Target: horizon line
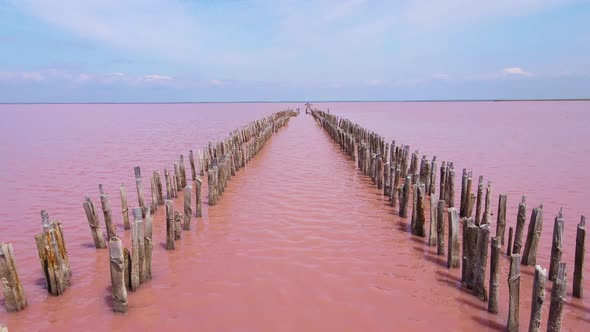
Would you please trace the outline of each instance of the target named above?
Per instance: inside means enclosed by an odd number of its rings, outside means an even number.
[[[590,98],[548,98],[546,99],[430,99],[387,100],[304,100],[250,101],[173,101],[151,102],[72,102],[0,102],[0,105],[23,105],[46,104],[208,104],[253,103],[325,103],[369,103],[388,102],[392,103],[413,102],[530,102],[565,101],[590,101]]]

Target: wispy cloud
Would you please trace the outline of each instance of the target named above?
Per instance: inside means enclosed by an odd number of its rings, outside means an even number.
[[[502,72],[503,75],[524,76],[532,76],[532,73],[526,71],[519,67],[509,67],[503,69]]]
[[[60,82],[82,85],[87,84],[114,84],[137,85],[161,84],[166,83],[174,84],[176,82],[172,76],[154,74],[144,75],[130,75],[122,73],[88,74],[90,73],[64,71],[55,69],[48,69],[39,71],[33,72],[0,71],[0,82],[16,84],[25,83],[47,83],[54,84]]]

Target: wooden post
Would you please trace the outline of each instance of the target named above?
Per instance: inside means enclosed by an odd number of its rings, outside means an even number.
[[[466,215],[467,217],[471,217],[473,214],[473,209],[475,204],[476,198],[476,194],[474,193],[470,193],[470,194],[467,206],[467,211]]]
[[[467,169],[463,167],[462,174],[461,188],[460,203],[460,207],[459,211],[460,215],[461,218],[465,217],[464,213],[467,200],[466,198],[467,186],[468,176]]]
[[[513,232],[513,228],[511,227],[509,227],[509,233],[508,242],[507,251],[506,255],[510,257],[510,256],[512,253]]]
[[[573,296],[579,298],[583,298],[583,273],[584,267],[585,245],[585,234],[586,236],[585,228],[585,216],[582,215],[580,222],[577,226],[576,238],[575,259],[575,263],[573,279]]]
[[[451,167],[448,167],[448,172],[446,176],[445,177],[445,194],[446,198],[445,200],[447,203],[449,207],[454,207],[455,195],[454,187],[455,177],[455,173],[451,162]]]
[[[113,311],[118,312],[127,312],[128,303],[126,286],[125,281],[125,274],[124,267],[125,269],[123,248],[121,240],[116,236],[109,239],[110,270],[113,302]]]
[[[466,185],[463,209],[462,213],[463,217],[471,217],[474,201],[475,203],[474,195],[471,191],[472,183],[472,172],[468,172],[467,174]]]
[[[477,249],[475,265],[474,280],[473,295],[474,295],[484,301],[487,301],[487,291],[485,285],[485,278],[487,263],[489,240],[489,224],[482,224],[479,228],[477,240]]]
[[[19,278],[14,257],[13,248],[11,243],[0,243],[0,280],[2,284],[5,301],[5,307],[8,312],[15,312],[23,310],[27,305],[27,301],[25,295],[24,290]]]
[[[519,205],[517,216],[517,222],[514,237],[513,249],[512,253],[516,253],[520,254],[522,246],[522,239],[526,218],[526,195],[523,195],[521,202]]]
[[[174,215],[173,204],[172,200],[166,200],[165,204],[166,208],[166,250],[175,250],[175,224]]]
[[[157,189],[157,204],[161,206],[161,205],[165,205],[164,204],[163,187],[159,171],[154,171],[153,173]]]
[[[130,290],[131,288],[131,255],[129,251],[126,247],[123,248],[124,264],[124,277],[126,288]]]
[[[543,209],[542,205],[539,207],[533,209],[529,226],[522,259],[522,264],[531,266],[536,264],[536,257],[538,245],[540,238],[542,229],[543,213]]]
[[[430,195],[435,195],[436,187],[436,181],[437,167],[436,156],[434,156],[431,165],[431,169],[430,188]]]
[[[126,196],[126,192],[125,185],[121,183],[120,190],[120,194],[122,210],[123,219],[124,227],[125,231],[130,229],[130,225],[128,209],[128,205]]]
[[[213,167],[213,169],[208,170],[208,192],[209,190],[208,199],[208,203],[210,206],[218,204],[217,203],[217,198],[216,177],[216,167]]]
[[[158,202],[158,190],[156,177],[154,172],[150,178],[151,199],[150,208],[150,210],[155,212],[159,203]]]
[[[130,290],[135,291],[139,288],[141,281],[141,273],[143,265],[143,253],[141,252],[140,243],[141,230],[143,221],[142,220],[142,209],[138,207],[133,209],[134,220],[132,224],[132,241],[131,260],[131,264],[130,281],[131,285]]]
[[[519,332],[519,302],[520,280],[520,254],[516,253],[511,255],[510,264],[510,269],[508,277],[509,293],[509,308],[507,330],[509,332]]]
[[[430,218],[429,241],[429,246],[433,247],[438,245],[437,244],[437,211],[438,199],[435,195],[431,195],[430,198]]]
[[[448,239],[448,255],[447,268],[459,268],[460,264],[459,250],[458,223],[458,212],[456,208],[450,207],[448,210],[448,220],[449,224]]]
[[[413,234],[422,237],[426,237],[425,224],[425,209],[424,204],[425,188],[424,184],[420,184],[415,186],[416,192],[416,198],[415,209],[416,207],[415,215],[415,219],[414,223]]]
[[[445,239],[444,235],[446,214],[445,211],[445,204],[444,200],[439,199],[437,206],[437,236],[436,234],[437,240],[437,255],[445,255]]]
[[[112,216],[112,212],[109,198],[108,194],[104,193],[104,190],[102,184],[99,184],[99,189],[100,195],[101,205],[103,212],[105,223],[107,233],[107,237],[109,238],[116,235],[116,228],[114,224]]]
[[[440,172],[440,180],[439,187],[440,185],[439,200],[444,200],[446,199],[445,192],[445,177],[447,173],[447,168],[446,163],[444,160],[441,165]]]
[[[477,248],[477,242],[478,238],[479,228],[474,224],[473,219],[467,219],[467,224],[465,230],[465,235],[463,239],[464,247],[466,252],[463,253],[465,266],[462,268],[465,272],[465,277],[464,283],[468,289],[473,289],[476,264]]]
[[[93,203],[89,196],[85,196],[85,199],[83,204],[94,242],[96,248],[106,248],[106,245],[100,225],[98,215],[96,211]]]
[[[179,162],[174,162],[174,174],[175,180],[174,184],[176,188],[177,191],[181,189],[179,188],[183,188],[182,183],[182,178],[179,164],[177,163]]]
[[[553,281],[557,278],[558,266],[561,261],[563,249],[562,244],[563,235],[564,231],[564,226],[563,211],[561,207],[558,214],[555,218],[554,223],[551,254],[550,261],[550,265],[548,275],[549,279]]]
[[[198,219],[202,217],[202,195],[201,190],[202,192],[202,182],[201,178],[197,177],[196,182],[196,200],[195,215]]]
[[[179,160],[180,181],[181,186],[178,188],[185,188],[187,184],[185,167],[184,164],[184,157],[181,153]]]
[[[379,155],[377,155],[376,158],[376,176],[377,188],[379,189],[383,189],[383,164],[382,157]]]
[[[173,196],[172,181],[169,171],[166,169],[164,169],[165,180],[166,184],[166,199],[171,199],[175,196]]]
[[[482,224],[490,224],[491,220],[491,195],[492,185],[491,181],[488,181],[488,184],[486,188],[486,194],[485,199],[484,212],[482,222]]]
[[[407,218],[407,210],[408,202],[410,198],[410,191],[411,179],[411,175],[407,175],[405,179],[402,191],[401,190],[400,201],[399,216],[402,217]]]
[[[153,279],[152,278],[152,271],[151,266],[153,247],[153,242],[151,238],[146,236],[144,239],[145,260],[144,273],[144,279],[145,281]]]
[[[190,223],[192,215],[191,198],[192,191],[192,187],[190,186],[186,186],[184,190],[184,220],[183,229],[186,230],[190,230]]]
[[[563,309],[566,298],[566,287],[567,283],[566,272],[566,264],[562,262],[563,263],[559,263],[557,279],[553,283],[550,307],[547,326],[547,332],[559,332],[562,325],[562,321]]]
[[[529,327],[529,332],[539,332],[541,324],[542,312],[544,304],[545,294],[545,288],[547,277],[547,272],[540,265],[536,265],[535,268],[534,280],[532,294],[531,309],[531,313]]]
[[[499,237],[501,245],[505,244],[504,243],[506,223],[506,210],[507,196],[504,194],[500,194],[499,197],[497,217],[496,233],[496,237]]]
[[[182,217],[180,213],[181,212],[175,211],[174,216],[175,236],[175,240],[179,240],[181,239],[182,229]]]
[[[499,266],[499,261],[501,245],[500,244],[500,238],[496,236],[491,239],[491,251],[490,270],[488,311],[497,315],[498,311],[498,304],[499,282],[498,276],[500,267]]]
[[[145,205],[145,199],[142,182],[140,167],[138,166],[134,167],[134,171],[136,184],[138,199],[139,208],[144,209]]]
[[[399,195],[400,197],[399,193],[398,188],[399,190],[399,184],[401,176],[401,168],[398,166],[395,170],[393,188],[392,186],[391,206],[393,207],[397,206]]]
[[[481,209],[483,194],[483,176],[479,177],[476,202],[476,206],[475,223],[478,227],[481,223]]]

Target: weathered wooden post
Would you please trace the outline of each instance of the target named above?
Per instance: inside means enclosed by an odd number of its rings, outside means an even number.
[[[175,240],[179,240],[181,239],[182,229],[182,217],[180,213],[181,212],[175,211],[174,216],[175,236]]]
[[[543,206],[541,206],[534,208],[531,217],[524,249],[523,251],[522,264],[531,266],[536,264],[536,257],[538,245],[540,238],[542,229],[543,213]]]
[[[401,190],[400,201],[399,216],[402,217],[406,218],[407,216],[407,207],[409,202],[410,196],[411,175],[407,175],[405,179],[402,191]]]
[[[176,190],[180,190],[180,188],[183,188],[182,183],[182,177],[179,164],[178,162],[174,162],[174,175],[175,179],[174,184],[176,186]]]
[[[89,196],[85,196],[85,199],[83,205],[91,231],[94,243],[96,248],[106,248],[106,245],[100,225],[98,215],[96,211],[93,203]]]
[[[519,331],[519,302],[520,280],[520,254],[516,253],[511,255],[510,264],[510,271],[508,276],[509,294],[509,309],[507,329],[508,332],[515,332]]]
[[[166,184],[166,199],[171,199],[175,196],[173,195],[172,180],[169,171],[166,169],[164,169],[165,180]]]
[[[401,168],[398,166],[395,170],[394,176],[394,180],[392,189],[391,200],[391,206],[393,207],[397,206],[399,195],[400,197],[398,189],[401,176]]]
[[[435,195],[431,195],[430,198],[430,221],[429,236],[429,240],[428,244],[432,247],[437,246],[437,211],[438,199]]]
[[[559,263],[557,279],[553,283],[550,307],[547,325],[547,332],[559,332],[562,325],[562,321],[563,309],[566,298],[566,287],[567,283],[566,272],[566,264],[562,262],[563,263]]]
[[[520,254],[522,246],[522,239],[526,218],[526,195],[523,195],[521,201],[519,205],[517,216],[517,222],[514,237],[513,249],[512,253],[516,253]]]
[[[143,252],[142,248],[143,240],[141,237],[141,230],[143,225],[142,214],[142,209],[138,207],[133,209],[134,220],[132,224],[132,239],[131,262],[130,281],[131,285],[130,290],[135,292],[139,287],[141,283],[141,275],[143,264]]]
[[[512,247],[513,237],[513,228],[511,227],[509,227],[509,233],[508,242],[507,251],[506,255],[510,257],[512,253],[513,249]]]
[[[64,293],[66,288],[70,286],[71,271],[70,271],[67,253],[60,221],[55,221],[49,222],[46,212],[42,210],[43,232],[35,236],[36,243],[40,261],[45,278],[47,287],[49,293],[56,296]]]
[[[145,207],[145,197],[142,182],[140,167],[136,166],[135,168],[134,166],[134,172],[135,176],[136,186],[138,197],[138,201],[139,207],[143,210]]]
[[[416,198],[415,209],[416,207],[415,214],[415,218],[412,231],[413,234],[422,237],[426,237],[425,224],[425,209],[424,204],[425,188],[424,184],[419,184],[421,185],[416,185],[416,192],[415,194]]]
[[[150,206],[150,210],[155,212],[157,210],[158,204],[158,189],[155,175],[154,172],[150,178],[151,199]]]
[[[464,213],[467,200],[466,199],[467,186],[468,176],[467,169],[463,167],[462,173],[461,186],[460,205],[459,212],[460,218],[461,218],[465,217]]]
[[[563,250],[562,243],[564,227],[563,211],[561,207],[558,214],[555,218],[554,223],[552,242],[552,247],[551,251],[550,264],[548,275],[549,279],[553,281],[557,278],[558,266],[561,261],[562,255]]]
[[[103,212],[105,223],[107,233],[107,237],[109,238],[116,235],[116,228],[114,224],[112,215],[112,211],[108,194],[105,193],[102,184],[99,184],[99,189],[100,195],[101,205]]]
[[[202,192],[201,194],[202,188],[202,180],[198,176],[195,182],[196,184],[196,200],[195,215],[198,219],[202,217]]]
[[[449,225],[448,238],[448,255],[447,268],[459,268],[460,264],[459,242],[458,231],[459,226],[458,223],[458,212],[456,208],[450,207],[448,210],[448,221]]]
[[[437,206],[437,236],[436,234],[437,240],[437,255],[445,255],[445,241],[444,234],[446,214],[445,211],[445,204],[444,200],[439,199]]]
[[[489,224],[482,224],[479,228],[477,240],[477,250],[475,263],[474,280],[473,295],[474,295],[484,301],[487,301],[487,291],[485,285],[485,275],[487,264],[488,251],[489,241]]]
[[[472,172],[468,172],[467,174],[466,185],[464,201],[462,209],[462,216],[465,217],[471,217],[472,209],[473,209],[473,205],[475,201],[474,195],[471,191],[472,183]]]
[[[445,188],[446,184],[445,185],[447,170],[446,162],[444,161],[443,161],[440,168],[440,178],[439,187],[440,185],[439,194],[439,200],[443,200],[443,202],[446,198],[445,192]]]
[[[584,267],[585,245],[585,222],[586,224],[585,216],[582,215],[580,222],[577,226],[576,238],[575,259],[575,263],[573,279],[573,296],[579,298],[583,298],[583,273]]]
[[[430,184],[430,190],[429,194],[431,195],[435,195],[436,187],[437,164],[436,159],[437,161],[436,156],[434,156],[431,163],[431,167]]]
[[[181,153],[179,160],[179,168],[181,180],[180,182],[181,186],[180,188],[182,188],[186,187],[187,183],[186,176],[186,172],[184,164],[184,157]]]
[[[190,230],[190,225],[192,214],[191,200],[192,188],[191,186],[186,186],[184,190],[184,220],[183,229],[186,230]]]
[[[476,206],[475,223],[478,227],[481,223],[481,212],[483,193],[483,176],[479,177],[476,202]]]
[[[125,269],[123,247],[120,239],[116,236],[110,238],[109,243],[110,269],[113,303],[113,311],[118,312],[127,312],[128,303],[126,286],[125,281]]]
[[[547,272],[540,265],[536,265],[535,270],[531,306],[531,313],[529,327],[529,332],[539,332],[541,324],[542,312],[544,304],[545,296],[545,286],[547,278]]]
[[[4,300],[5,307],[8,312],[15,312],[23,310],[27,305],[27,301],[25,296],[24,289],[19,278],[14,257],[13,248],[11,243],[4,243],[0,243],[0,280],[2,284],[5,301]]]
[[[507,196],[504,194],[500,194],[499,197],[497,217],[496,233],[496,237],[500,238],[501,245],[505,244],[504,243],[505,232],[506,224],[506,210]]]
[[[191,150],[193,149],[189,150],[189,161],[191,169],[192,180],[195,181],[197,177],[196,176],[196,171],[194,159],[193,150]]]
[[[153,174],[154,177],[157,190],[157,204],[161,206],[161,205],[165,205],[164,204],[163,187],[159,171],[154,171]]]
[[[499,266],[499,261],[501,245],[500,244],[500,238],[498,236],[491,238],[491,251],[490,270],[488,311],[497,315],[498,311],[498,304],[499,282],[498,276],[500,267]]]
[[[482,224],[490,224],[491,220],[491,195],[492,185],[491,181],[488,181],[488,184],[486,188],[484,211],[482,222]]]
[[[123,219],[124,227],[125,231],[130,229],[130,225],[128,209],[128,205],[126,196],[126,192],[125,185],[121,183],[120,190],[120,194],[122,210]]]
[[[466,251],[463,253],[465,266],[463,266],[464,274],[464,283],[468,289],[473,289],[474,284],[474,280],[476,266],[477,244],[479,229],[474,223],[471,218],[466,220],[466,226],[463,241],[463,245]]]
[[[455,172],[451,162],[448,162],[451,166],[446,168],[448,168],[447,176],[446,174],[445,179],[445,194],[446,198],[445,200],[449,207],[454,207],[455,195],[454,187],[455,177]]]
[[[376,155],[376,176],[375,176],[377,184],[377,188],[379,189],[383,189],[383,163],[382,158],[380,155]]]
[[[208,204],[212,206],[217,204],[217,198],[216,177],[216,166],[212,169],[208,170],[208,192],[209,190],[208,199]]]

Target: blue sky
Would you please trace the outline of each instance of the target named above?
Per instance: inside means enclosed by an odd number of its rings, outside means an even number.
[[[258,0],[195,1],[181,0],[0,0],[0,102],[127,102],[218,101],[482,99],[590,98],[590,0],[391,0],[387,1],[349,0],[332,1]]]

